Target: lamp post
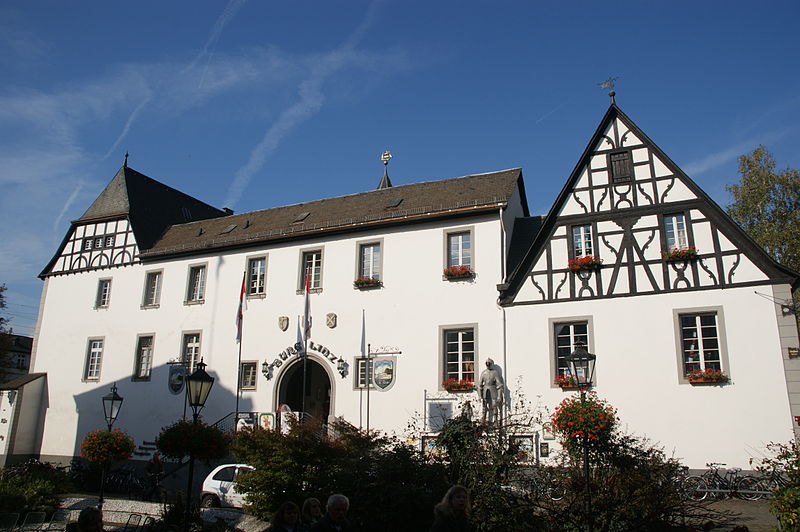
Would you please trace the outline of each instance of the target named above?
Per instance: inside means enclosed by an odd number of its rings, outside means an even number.
[[[583,342],[579,340],[575,344],[575,349],[571,354],[566,356],[572,376],[579,388],[581,396],[581,405],[585,409],[586,390],[591,387],[593,376],[596,358],[594,354],[588,352]],[[591,508],[591,498],[590,475],[589,452],[588,434],[585,429],[583,432],[583,462],[585,486],[585,510],[586,528],[587,532],[592,532],[593,528]]]
[[[111,388],[110,392],[102,397],[102,402],[105,420],[106,420],[108,431],[111,432],[113,425],[117,418],[124,400],[117,392],[116,384],[114,383]],[[104,499],[105,478],[108,466],[108,459],[102,464],[101,471],[101,478],[98,505],[99,509],[102,510]]]
[[[194,373],[186,378],[187,400],[193,412],[193,425],[197,424],[199,412],[204,406],[214,382],[214,378],[210,377],[205,370],[206,364],[204,364],[201,358]],[[184,525],[184,529],[188,530],[191,513],[191,507],[194,461],[194,453],[190,449],[187,491],[186,512]]]

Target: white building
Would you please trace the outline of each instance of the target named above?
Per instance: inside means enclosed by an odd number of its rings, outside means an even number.
[[[376,191],[237,215],[215,209],[124,166],[84,215],[74,223],[42,276],[44,283],[31,372],[46,374],[39,404],[42,422],[27,430],[28,448],[14,447],[14,459],[30,453],[55,460],[75,455],[85,432],[105,426],[100,399],[115,382],[125,402],[116,427],[129,431],[138,443],[153,440],[161,428],[184,415],[186,408],[176,370],[186,364],[191,372],[201,357],[216,382],[202,416],[212,424],[237,410],[237,379],[241,368],[240,412],[273,413],[283,404],[322,419],[340,417],[356,425],[402,432],[411,417],[425,415],[429,430],[438,423],[428,415],[450,410],[475,393],[450,394],[440,384],[447,379],[472,380],[490,357],[502,368],[507,384],[553,408],[565,395],[552,381],[562,370],[560,357],[582,339],[597,356],[596,391],[614,404],[631,430],[659,441],[695,467],[712,460],[742,465],[768,442],[791,438],[794,416],[800,415],[800,360],[788,356],[798,345],[796,321],[773,301],[786,301],[798,275],[773,262],[613,104],[547,218],[529,217],[521,169],[392,187],[386,177]],[[304,306],[304,272],[311,268],[311,332],[305,388],[298,342]],[[684,373],[697,368],[721,368],[732,380],[721,386],[691,386]],[[567,260],[588,255],[603,258],[602,269],[570,272]],[[240,345],[236,341],[236,317],[243,275],[248,296]],[[698,257],[676,262],[663,260],[661,250],[696,246]],[[367,344],[382,378],[367,393]],[[446,267],[468,265],[468,275],[454,279],[442,275]],[[354,287],[358,277],[380,280],[377,286]],[[541,429],[531,426],[532,441]]]

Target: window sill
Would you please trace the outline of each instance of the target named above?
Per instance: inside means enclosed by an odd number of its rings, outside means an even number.
[[[443,275],[443,280],[450,281],[458,281],[471,280],[475,278],[476,274],[473,272],[465,274],[459,274]]]
[[[473,386],[472,387],[468,387],[446,388],[441,388],[441,390],[450,393],[465,393],[474,392],[476,388]]]
[[[323,290],[320,286],[320,288],[311,288],[308,293],[314,294],[318,294],[323,292]],[[304,289],[300,289],[296,290],[296,295],[302,295],[306,292],[305,291]]]
[[[383,284],[381,280],[373,283],[357,285],[354,284],[353,288],[360,291],[378,289],[383,288]]]
[[[156,309],[160,308],[160,304],[153,304],[151,305],[141,305],[140,308],[142,310]]]
[[[133,382],[148,382],[152,379],[149,376],[147,377],[132,377],[131,380]]]
[[[692,379],[685,381],[694,386],[712,386],[716,385],[721,386],[729,384],[730,382],[729,380],[725,380],[721,381],[717,380],[716,381],[708,380]]]
[[[256,387],[242,387],[241,390],[243,392],[254,392],[256,391]]]
[[[196,300],[184,301],[184,305],[188,305],[186,306],[193,305],[200,305],[205,303],[205,300],[203,299],[199,300]]]

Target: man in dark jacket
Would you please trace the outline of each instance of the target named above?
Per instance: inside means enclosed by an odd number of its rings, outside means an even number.
[[[349,501],[347,497],[341,494],[334,494],[328,498],[326,506],[326,514],[312,526],[311,532],[346,532],[351,530],[350,525],[346,518],[349,507]]]

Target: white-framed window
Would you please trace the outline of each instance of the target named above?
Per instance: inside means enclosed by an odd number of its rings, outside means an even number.
[[[266,279],[266,256],[248,258],[247,277],[247,283],[246,292],[248,296],[265,295]]]
[[[257,362],[253,361],[241,362],[241,390],[255,390],[257,382]]]
[[[95,303],[95,308],[108,308],[110,300],[111,283],[111,279],[99,279]]]
[[[465,266],[473,269],[473,257],[472,232],[468,230],[467,231],[449,232],[446,236],[446,267]]]
[[[159,307],[162,281],[162,271],[152,271],[146,273],[143,299],[142,306],[145,307]]]
[[[571,373],[566,356],[573,352],[578,342],[582,343],[587,350],[591,352],[589,338],[589,325],[588,320],[578,320],[566,322],[557,322],[553,323],[553,350],[555,358],[555,375],[567,375]]]
[[[722,370],[721,348],[717,320],[717,314],[713,312],[694,313],[680,314],[679,318],[681,335],[681,348],[683,360],[684,375],[690,371],[711,369]]]
[[[186,369],[187,375],[189,375],[195,371],[196,365],[200,360],[201,336],[199,332],[193,332],[189,333],[184,333],[182,345],[182,361]]]
[[[206,265],[198,265],[196,266],[191,266],[189,270],[186,303],[198,303],[204,301],[206,277]]]
[[[310,289],[322,289],[322,249],[302,251],[301,260],[301,266],[299,283],[298,288],[300,292],[304,291],[306,272],[310,272]]]
[[[664,215],[664,226],[666,241],[666,247],[667,251],[675,249],[685,249],[689,246],[688,241],[684,214]]]
[[[367,243],[359,244],[359,255],[358,278],[364,278],[381,280],[381,242],[371,242]]]
[[[84,371],[84,380],[89,381],[95,381],[99,380],[100,376],[102,361],[104,341],[101,337],[94,339],[89,339],[85,366]]]
[[[109,247],[113,247],[115,243],[115,235],[108,235],[104,237],[104,247],[109,248]]]
[[[355,388],[358,389],[374,388],[374,384],[372,376],[373,374],[373,367],[374,359],[370,358],[355,358],[356,365],[355,378]]]
[[[151,375],[153,356],[154,337],[151,335],[143,335],[138,337],[137,342],[135,358],[135,364],[133,380],[149,380]]]
[[[443,380],[452,379],[475,382],[475,371],[476,353],[475,330],[472,326],[463,328],[444,329],[442,335],[444,359]]]
[[[588,224],[586,225],[577,225],[572,227],[573,258],[577,259],[588,256],[593,256],[592,229],[592,225]]]

